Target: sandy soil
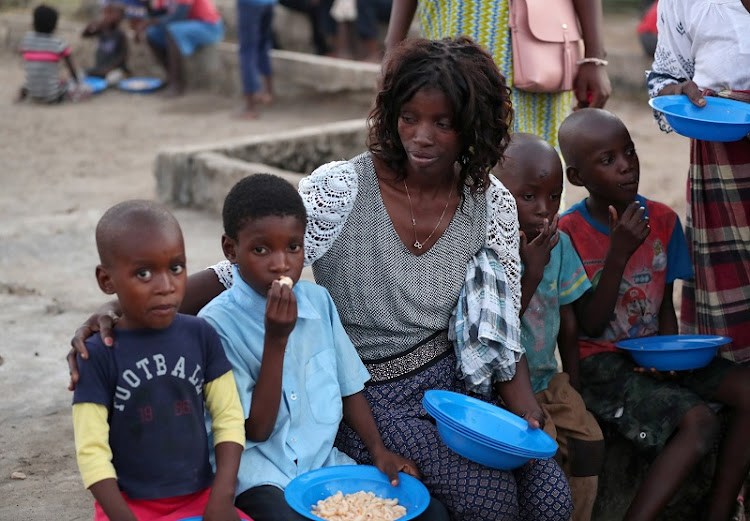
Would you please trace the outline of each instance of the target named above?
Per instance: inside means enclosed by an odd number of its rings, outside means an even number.
[[[72,332],[103,299],[92,274],[97,260],[93,238],[94,225],[103,211],[114,203],[127,198],[150,198],[154,196],[153,160],[159,147],[176,144],[195,143],[289,128],[364,115],[364,106],[337,104],[334,99],[284,100],[269,108],[261,121],[238,121],[228,118],[237,101],[194,93],[174,102],[155,96],[136,96],[110,92],[82,104],[51,107],[11,104],[11,100],[23,78],[17,59],[0,53],[0,193],[0,397],[0,467],[0,520],[54,521],[92,519],[92,497],[82,488],[76,468],[70,413],[71,393],[67,391],[68,373],[64,358]],[[644,99],[613,99],[608,107],[622,117],[630,129],[641,156],[642,194],[670,204],[683,216],[688,147],[687,139],[659,133]],[[222,259],[219,243],[221,225],[218,216],[187,210],[176,210],[186,236],[189,269],[196,270]],[[581,198],[581,190],[568,191],[569,203]],[[26,479],[11,479],[11,473],[22,472]]]

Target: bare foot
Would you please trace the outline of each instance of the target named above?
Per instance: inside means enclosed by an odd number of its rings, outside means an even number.
[[[233,119],[247,119],[251,120],[259,118],[259,114],[253,108],[243,107],[243,108],[234,112],[232,116]]]
[[[255,102],[259,104],[266,105],[272,103],[274,99],[272,94],[268,92],[261,92],[255,95]]]

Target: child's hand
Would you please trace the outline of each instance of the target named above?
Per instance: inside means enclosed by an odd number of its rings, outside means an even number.
[[[559,234],[557,233],[558,223],[558,216],[555,216],[551,224],[545,218],[543,230],[529,243],[524,232],[520,231],[520,256],[525,269],[531,277],[535,277],[541,280],[544,270],[550,259],[550,253],[559,240]]]
[[[631,202],[621,216],[618,216],[616,209],[612,206],[609,206],[609,223],[611,248],[616,254],[624,259],[629,259],[645,240],[650,233],[649,219],[645,215],[646,209],[637,201]]]
[[[217,498],[215,501],[213,495],[211,495],[206,505],[203,515],[203,521],[241,521],[238,513],[234,507],[231,500],[219,501]]]
[[[420,475],[417,466],[414,462],[395,453],[390,451],[383,446],[382,449],[372,454],[373,463],[383,473],[388,476],[390,482],[393,486],[397,486],[399,482],[398,472],[404,472],[420,480]]]
[[[265,324],[266,336],[279,339],[287,339],[291,333],[295,326],[297,318],[297,307],[296,298],[291,287],[276,280],[273,283],[267,294],[267,302],[265,318]]]
[[[639,373],[648,374],[656,379],[661,381],[673,379],[677,376],[677,372],[673,370],[666,372],[660,371],[655,368],[635,367],[634,371]]]

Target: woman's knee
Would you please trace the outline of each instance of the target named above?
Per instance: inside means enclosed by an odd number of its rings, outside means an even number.
[[[521,518],[525,520],[558,521],[569,520],[573,512],[573,504],[569,485],[561,469],[553,459],[535,460],[521,468],[517,473],[518,499]]]
[[[688,436],[693,442],[693,446],[696,453],[702,455],[707,454],[713,446],[720,432],[720,422],[716,414],[705,404],[701,404],[690,409],[682,418],[679,425],[679,430],[683,435]]]
[[[452,461],[446,460],[450,465],[426,467],[423,473],[423,479],[433,495],[442,502],[450,513],[450,519],[465,521],[481,520],[486,521],[514,521],[519,519],[519,490],[513,476],[510,472],[489,469],[463,459]]]

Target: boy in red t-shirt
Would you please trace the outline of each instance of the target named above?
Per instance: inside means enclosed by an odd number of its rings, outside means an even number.
[[[726,521],[731,515],[737,493],[750,467],[750,453],[747,449],[747,433],[750,426],[750,370],[718,357],[703,369],[660,375],[653,369],[636,367],[628,354],[614,346],[616,342],[627,338],[678,333],[678,324],[672,301],[673,280],[693,277],[685,239],[677,214],[666,206],[638,196],[639,160],[628,130],[616,116],[601,109],[582,109],[569,116],[560,127],[559,139],[570,183],[587,188],[589,196],[569,209],[559,220],[559,229],[568,233],[594,287],[610,295],[609,304],[577,317],[581,326],[579,375],[585,404],[602,421],[612,424],[639,449],[655,457],[624,519],[643,521],[655,519],[703,455],[710,451],[719,432],[719,421],[707,402],[716,400],[731,408],[732,420],[723,441],[707,513],[695,517],[711,521]]]

